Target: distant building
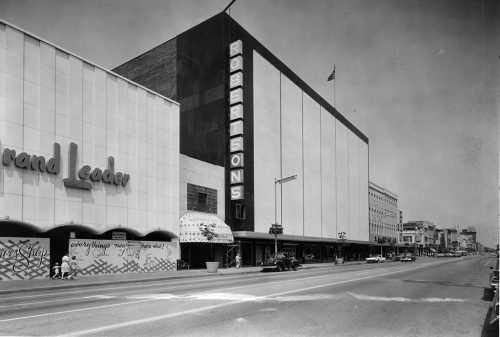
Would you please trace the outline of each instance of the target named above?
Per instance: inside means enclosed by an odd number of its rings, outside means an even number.
[[[384,243],[396,243],[398,240],[400,229],[397,221],[402,218],[402,213],[399,212],[397,204],[398,196],[390,191],[371,182],[369,182],[369,239],[371,242]]]
[[[420,255],[426,255],[430,253],[437,253],[436,244],[437,239],[436,226],[432,222],[428,221],[411,221],[403,224],[403,231],[402,235],[404,244],[414,248],[416,252]]]
[[[476,237],[476,231],[474,227],[468,227],[467,229],[463,229],[460,234],[461,238],[461,249],[466,250],[470,252],[474,251],[474,252],[478,250],[477,246]]]

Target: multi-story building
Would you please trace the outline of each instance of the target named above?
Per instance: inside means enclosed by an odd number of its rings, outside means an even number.
[[[399,220],[402,220],[402,213],[399,211],[397,206],[398,196],[390,191],[371,182],[369,182],[369,233],[370,241],[380,243],[396,243],[400,235],[400,229]]]
[[[178,252],[180,170],[179,145],[179,103],[156,93],[19,28],[0,21],[0,150],[2,157],[0,168],[0,251],[5,251],[0,260],[0,280],[45,278],[56,261],[61,263],[61,257],[69,252],[77,258],[83,274],[175,269]],[[147,263],[144,259],[119,256],[125,248],[138,251],[146,251],[159,263]],[[40,252],[43,261],[27,261],[28,252],[20,252],[27,247]],[[16,272],[16,265],[24,265],[22,272]],[[94,258],[101,259],[97,266]]]
[[[412,226],[414,227],[403,227],[402,238],[402,242],[400,243],[404,245],[403,251],[410,251],[420,255],[419,253],[422,252],[423,248],[422,242],[423,240],[423,233],[418,227]]]
[[[445,230],[447,234],[446,237],[446,249],[450,251],[450,249],[454,251],[459,249],[460,245],[459,240],[460,242],[459,234],[458,230],[455,228],[450,228]]]
[[[437,252],[436,247],[437,236],[436,231],[436,226],[432,222],[428,221],[411,221],[403,224],[403,243],[418,248],[419,254],[433,253]]]
[[[470,226],[466,228],[468,229],[463,229],[460,234],[461,236],[461,242],[462,242],[461,246],[463,250],[466,250],[470,252],[474,252],[478,250],[477,247],[476,236],[477,234],[475,228],[471,226]]]
[[[272,222],[282,226],[284,233],[279,235],[279,248],[299,257],[307,255],[323,261],[332,260],[344,235],[348,244],[347,252],[369,250],[368,201],[368,138],[265,47],[226,13],[221,13],[116,68],[116,72],[164,95],[180,102],[180,153],[223,168],[225,172],[225,221],[231,228],[236,241],[240,242],[244,264],[257,264],[274,250],[274,237],[268,233]],[[394,223],[379,227],[379,235],[394,236],[396,231]],[[386,205],[379,204],[380,212],[396,211],[392,201]]]

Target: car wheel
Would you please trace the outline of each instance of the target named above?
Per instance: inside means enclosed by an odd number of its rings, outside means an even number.
[[[282,272],[283,270],[283,266],[279,264],[278,266],[277,264],[277,270],[278,272]]]
[[[296,265],[292,265],[292,268],[295,272],[297,270],[297,266]]]

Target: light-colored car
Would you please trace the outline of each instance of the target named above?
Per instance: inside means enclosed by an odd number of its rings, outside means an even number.
[[[498,288],[499,284],[499,262],[497,259],[496,263],[496,267],[490,267],[491,272],[490,273],[490,287],[492,291],[496,292]]]
[[[366,258],[366,262],[369,263],[382,263],[386,261],[386,258],[380,255],[376,255],[374,256],[373,256]]]
[[[412,255],[411,253],[404,253],[401,258],[401,262],[412,262],[416,261],[416,255]]]

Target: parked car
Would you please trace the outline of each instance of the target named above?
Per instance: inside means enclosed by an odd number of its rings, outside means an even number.
[[[275,270],[279,272],[284,271],[282,270],[289,269],[296,270],[300,265],[299,261],[292,257],[286,255],[288,254],[281,252],[276,253],[265,261],[261,263],[262,271],[269,270]]]
[[[412,262],[416,261],[417,257],[417,256],[410,253],[404,253],[401,258],[401,262]]]
[[[499,264],[497,259],[496,266],[497,267],[490,267],[491,272],[490,273],[490,288],[495,292],[497,291],[499,283]]]
[[[490,317],[489,318],[490,324],[494,324],[498,322],[499,320],[499,294],[498,290],[495,294],[491,307]]]
[[[373,256],[366,258],[366,262],[369,263],[382,263],[386,261],[386,258],[380,255],[376,255],[374,256]]]

